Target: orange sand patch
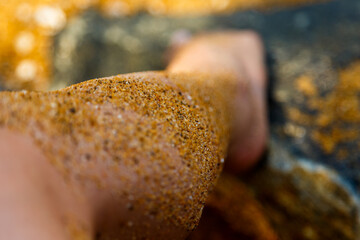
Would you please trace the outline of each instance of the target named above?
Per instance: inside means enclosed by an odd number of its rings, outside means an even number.
[[[288,117],[296,123],[305,126],[314,126],[310,136],[321,146],[325,153],[329,154],[333,153],[340,144],[354,141],[359,139],[360,133],[358,127],[360,123],[360,101],[359,97],[360,91],[360,63],[359,61],[352,64],[347,68],[339,72],[339,82],[332,92],[323,97],[319,95],[318,91],[314,83],[314,79],[310,76],[302,76],[295,81],[295,85],[300,92],[305,95],[307,100],[306,104],[309,109],[313,110],[317,113],[313,116],[303,112],[298,109],[294,108],[288,110]],[[343,157],[348,155],[343,149],[336,154]]]

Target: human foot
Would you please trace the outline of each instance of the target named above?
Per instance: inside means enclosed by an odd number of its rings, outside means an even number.
[[[239,80],[239,93],[236,100],[237,107],[235,120],[234,124],[233,139],[229,149],[226,165],[229,170],[236,173],[242,172],[248,170],[255,165],[265,148],[268,134],[268,127],[266,119],[265,91],[266,87],[266,73],[264,61],[264,49],[263,44],[260,38],[256,33],[249,31],[244,31],[240,32],[226,32],[207,34],[197,37],[180,48],[168,68],[168,72],[204,72],[208,74],[217,74],[226,72],[230,72],[237,76]]]
[[[187,67],[188,72],[195,72],[190,68],[195,66],[200,74],[139,73],[93,80],[58,91],[45,93],[37,92],[0,93],[0,126],[31,136],[47,158],[53,165],[70,189],[79,185],[79,199],[89,205],[90,225],[95,227],[91,234],[99,233],[103,238],[121,236],[125,239],[136,237],[164,239],[182,239],[196,226],[209,191],[213,187],[222,167],[230,132],[230,119],[235,118],[233,130],[241,137],[239,143],[243,150],[247,143],[249,149],[259,142],[262,131],[261,122],[261,90],[249,77],[253,72],[240,64],[242,55],[232,50],[232,46],[240,44],[238,36],[230,36],[225,40],[214,38],[214,42],[200,49],[201,56],[194,50],[190,59],[197,60],[199,65],[193,64]],[[252,149],[245,154],[245,160],[251,163],[249,153],[257,153]],[[233,162],[243,164],[240,157]],[[258,152],[262,151],[261,144],[257,144]]]
[[[238,61],[243,67],[244,75],[248,80],[248,96],[245,92],[243,96],[240,96],[239,102],[242,101],[245,103],[243,109],[248,108],[250,112],[247,122],[242,126],[239,125],[241,122],[238,118],[239,131],[233,138],[233,140],[229,148],[228,160],[226,164],[226,169],[234,173],[247,171],[258,162],[265,148],[268,136],[268,130],[266,102],[266,89],[267,85],[264,55],[264,47],[259,35],[252,32],[247,32],[237,36],[238,42],[235,54],[236,54]]]
[[[229,139],[231,107],[229,103],[236,93],[234,89],[236,79],[231,77],[219,85],[217,78],[209,76],[147,72],[92,80],[54,92],[0,92],[0,127],[29,136],[36,142],[50,168],[56,171],[61,180],[59,184],[67,184],[68,189],[78,189],[74,202],[82,202],[88,206],[89,221],[94,230],[91,234],[99,233],[103,239],[121,237],[125,239],[139,238],[158,239],[183,239],[196,227],[209,191],[213,188],[222,168]],[[65,211],[60,214],[72,214]]]

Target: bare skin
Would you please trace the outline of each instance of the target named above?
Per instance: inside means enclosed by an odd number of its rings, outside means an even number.
[[[116,204],[108,201],[102,201],[102,197],[93,198],[95,193],[73,182],[69,186],[36,146],[28,136],[19,135],[6,129],[0,129],[0,190],[0,239],[57,239],[61,240],[70,239],[75,235],[79,239],[93,239],[103,224],[96,224],[101,221],[106,222],[106,227],[115,229],[116,225],[112,226],[112,218],[116,212]],[[236,129],[231,147],[229,151],[229,168],[236,172],[246,171],[254,165],[264,149],[267,136],[267,127],[265,119],[265,69],[263,61],[263,49],[260,39],[256,34],[249,32],[228,32],[201,36],[194,39],[180,50],[166,71],[176,73],[186,72],[215,73],[229,72],[238,77],[242,90],[238,100],[238,110],[239,116],[236,121]],[[179,239],[186,237],[186,233],[178,229],[166,229],[174,238]],[[76,219],[81,223],[81,227],[72,228],[71,219]],[[117,213],[121,215],[121,210]]]
[[[14,133],[6,129],[0,129],[0,151],[1,155],[0,162],[1,167],[0,170],[0,239],[7,239],[11,240],[24,239],[36,239],[41,240],[52,239],[57,240],[70,239],[69,233],[63,229],[64,223],[68,220],[61,218],[61,212],[71,212],[75,218],[80,219],[85,224],[84,228],[90,232],[92,227],[90,221],[91,217],[89,207],[78,202],[71,189],[69,189],[60,174],[50,165],[36,145],[32,141],[30,138]]]

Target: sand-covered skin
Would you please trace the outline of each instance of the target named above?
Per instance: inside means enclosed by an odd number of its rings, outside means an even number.
[[[96,208],[96,213],[105,208],[101,203],[108,202],[109,209],[104,216],[99,213],[97,227],[101,231],[113,236],[119,234],[130,237],[164,237],[171,231],[179,232],[177,238],[182,238],[197,225],[209,191],[213,186],[221,170],[227,149],[231,126],[233,103],[238,88],[237,79],[225,74],[217,77],[201,75],[171,75],[159,72],[146,72],[92,80],[54,92],[4,92],[0,94],[0,126],[31,136],[46,156],[70,185],[81,184],[85,195]],[[114,219],[117,231],[112,229],[108,219]]]

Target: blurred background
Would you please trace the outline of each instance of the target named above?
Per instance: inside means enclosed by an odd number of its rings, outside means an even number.
[[[271,35],[285,34],[291,28],[296,28],[290,34],[304,34],[310,26],[312,18],[302,11],[296,12],[289,12],[285,16],[281,7],[286,6],[296,8],[312,1],[309,0],[185,0],[179,1],[165,0],[10,0],[0,2],[0,60],[0,68],[1,84],[3,88],[14,89],[44,90],[58,88],[73,83],[96,77],[135,71],[153,69],[162,69],[165,65],[164,52],[174,39],[187,37],[198,32],[228,28],[252,28],[267,33],[281,27],[281,31]],[[319,16],[325,20],[332,17],[329,13]],[[262,9],[261,13],[254,9]],[[314,2],[324,2],[318,0]]]
[[[226,29],[251,29],[259,32],[265,41],[270,85],[268,101],[271,126],[271,138],[268,154],[260,166],[248,176],[221,182],[236,189],[246,189],[237,196],[231,195],[228,190],[220,191],[218,196],[224,196],[225,202],[220,198],[212,199],[209,203],[198,232],[193,235],[192,239],[267,239],[273,239],[262,226],[264,220],[281,239],[360,239],[359,193],[360,189],[360,98],[360,0],[313,1],[299,0],[135,0],[11,0],[0,2],[0,90],[54,90],[89,79],[138,71],[165,69],[170,54],[169,48],[186,41],[197,33]],[[236,205],[243,206],[245,202],[264,213],[264,219],[250,210],[245,213],[240,210],[229,210]],[[239,214],[230,218],[229,211],[234,211]],[[229,205],[224,207],[219,202]]]

